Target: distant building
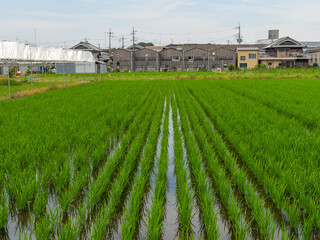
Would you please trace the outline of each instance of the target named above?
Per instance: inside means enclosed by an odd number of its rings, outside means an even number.
[[[285,37],[279,39],[271,44],[264,47],[264,51],[259,53],[259,63],[264,64],[268,67],[273,68],[278,67],[285,68],[304,67],[308,67],[308,57],[304,54],[303,50],[306,46],[299,42],[289,37]]]
[[[210,71],[221,69],[226,69],[229,64],[233,64],[236,65],[236,50],[239,45],[229,45],[207,44],[172,44],[165,46],[154,46],[145,48],[139,45],[135,44],[134,49],[132,45],[126,49],[117,49],[113,51],[113,70],[119,69],[121,71],[127,70],[134,71],[196,71],[200,69],[206,69]],[[265,45],[253,44],[245,44],[240,47],[252,48],[256,48],[261,51]]]
[[[302,41],[304,42],[300,42],[307,47],[304,48],[305,51],[309,49],[315,48],[316,47],[320,47],[320,42],[314,41]]]
[[[308,49],[306,52],[307,55],[309,59],[309,66],[314,66],[312,65],[316,63],[319,67],[320,65],[320,47],[316,47],[314,48]]]
[[[258,58],[259,48],[255,47],[256,48],[242,48],[238,47],[236,51],[237,55],[237,68],[244,69],[251,69],[255,68],[258,64]]]
[[[148,49],[153,50],[157,52],[159,52],[165,49],[167,49],[167,47],[165,46],[147,46],[144,48]]]
[[[91,52],[94,57],[97,61],[96,60],[95,66],[89,65],[85,66],[84,64],[77,64],[74,66],[71,64],[69,64],[68,69],[72,74],[74,70],[77,73],[89,72],[90,73],[106,73],[107,71],[107,65],[110,65],[110,50],[104,50],[90,43],[86,40],[82,41],[69,49],[87,51]],[[60,72],[61,66],[57,67],[57,72]]]
[[[160,58],[160,69],[158,69],[162,72],[173,71],[181,71],[184,67],[184,61],[183,59],[184,55],[182,51],[174,48],[168,48],[159,52]]]
[[[140,45],[136,44],[132,45],[126,48],[127,51],[135,51],[141,49],[145,48],[144,47]]]

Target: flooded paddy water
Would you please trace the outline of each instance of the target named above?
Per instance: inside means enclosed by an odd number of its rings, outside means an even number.
[[[99,87],[90,86],[66,101],[62,97],[49,93],[32,98],[14,102],[5,110],[11,114],[0,118],[1,135],[8,141],[4,147],[0,146],[0,181],[0,223],[4,222],[0,230],[0,239],[123,239],[130,234],[131,239],[167,239],[208,239],[208,230],[218,233],[214,239],[320,239],[320,226],[319,193],[315,182],[320,176],[313,160],[317,158],[319,143],[317,127],[305,131],[305,122],[296,121],[296,112],[290,112],[281,105],[276,106],[282,110],[280,115],[264,103],[262,97],[256,105],[252,104],[259,96],[247,98],[232,91],[223,90],[224,81],[215,86],[215,82],[178,80],[174,81],[111,82],[100,83]],[[301,171],[293,172],[290,168],[282,170],[286,173],[269,171],[281,161],[285,167],[293,165]],[[279,205],[277,195],[263,180],[280,190],[285,189]],[[31,109],[38,114],[34,117],[22,109]],[[205,224],[214,218],[214,228]],[[197,172],[204,173],[204,179],[197,178]],[[11,112],[16,103],[19,114]],[[302,173],[308,186],[298,177]],[[202,204],[207,199],[212,200],[211,205]],[[216,165],[210,165],[208,160],[216,160]],[[7,121],[11,115],[16,123]],[[199,154],[192,154],[191,149],[198,150]],[[260,127],[254,127],[254,121],[259,122]],[[202,206],[212,206],[212,209],[203,209]],[[281,136],[276,136],[276,131],[281,131]],[[216,166],[216,173],[210,166]],[[216,156],[211,159],[208,153]],[[43,98],[48,94],[52,98]],[[279,128],[287,125],[291,128]],[[245,229],[236,229],[244,225]],[[306,119],[299,115],[301,121]],[[63,89],[72,94],[71,90]]]

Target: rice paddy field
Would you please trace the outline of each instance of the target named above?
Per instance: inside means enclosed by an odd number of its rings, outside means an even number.
[[[304,77],[295,72],[288,77],[263,74],[258,78],[250,73],[225,77],[224,73],[214,75],[193,73],[185,76],[173,73],[166,80],[164,74],[134,74],[129,81],[123,81],[121,74],[108,76],[113,79],[59,89],[25,97],[0,101],[0,239],[214,239],[320,239],[320,103],[319,99],[320,81],[315,71],[312,76]]]

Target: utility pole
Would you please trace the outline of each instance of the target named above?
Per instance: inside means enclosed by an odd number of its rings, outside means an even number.
[[[136,32],[133,26],[133,30],[131,34],[132,36],[133,47],[133,51],[135,51],[135,34],[137,31]]]
[[[237,41],[239,44],[239,46],[242,42],[241,33],[241,27],[239,22],[239,26],[235,28],[238,29],[239,33],[238,31]]]
[[[124,41],[125,39],[123,35],[121,39],[122,41],[122,49],[124,49]]]
[[[113,36],[113,32],[111,32],[111,28],[108,33],[109,39],[109,49],[111,49],[111,39]]]
[[[107,48],[107,33],[105,31],[104,33],[105,47],[106,50]]]

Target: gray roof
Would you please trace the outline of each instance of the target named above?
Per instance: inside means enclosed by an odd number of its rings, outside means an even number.
[[[305,51],[308,53],[320,52],[320,46],[318,47],[311,48]]]
[[[71,49],[78,49],[90,51],[102,51],[101,49],[93,45],[87,41],[81,41],[81,42],[70,48]]]
[[[240,47],[235,50],[240,51],[259,51],[259,48],[257,47],[253,47],[249,48],[251,47],[244,48]]]
[[[289,37],[283,37],[272,43],[263,48],[265,48],[265,49],[269,48],[273,48],[290,47],[295,47],[302,48],[306,47],[306,46],[296,40],[293,39]],[[292,44],[285,44],[283,43],[289,42]]]
[[[136,44],[134,44],[135,51],[136,50],[143,49],[144,47],[140,45]],[[130,46],[125,49],[128,50],[130,51],[133,50],[133,45]]]

